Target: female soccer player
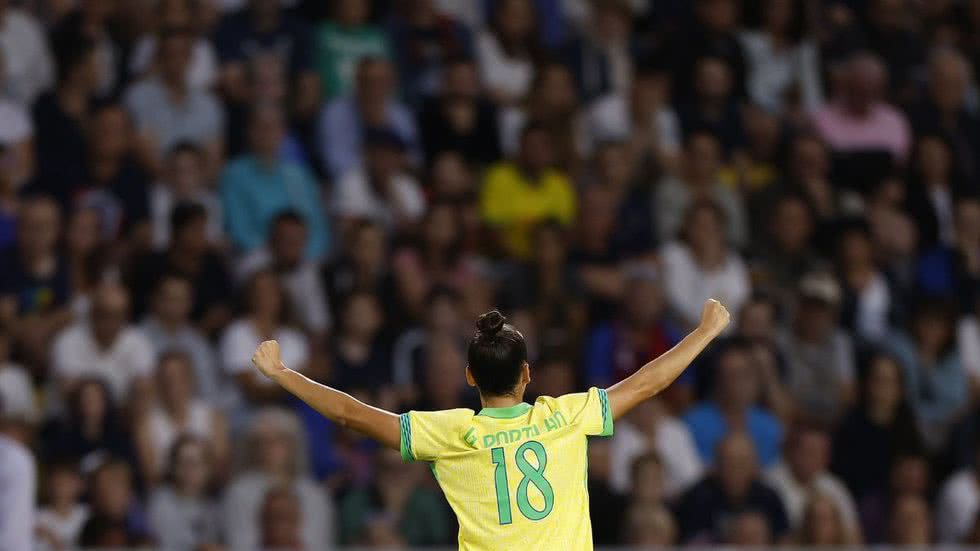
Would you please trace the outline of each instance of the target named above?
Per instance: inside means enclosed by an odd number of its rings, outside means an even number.
[[[532,405],[522,401],[530,376],[524,337],[496,310],[484,314],[477,320],[477,332],[469,344],[465,374],[467,383],[478,388],[483,408],[479,413],[466,409],[425,412],[413,411],[398,415],[367,405],[344,393],[315,382],[283,365],[277,341],[262,342],[252,360],[259,370],[326,417],[400,451],[406,461],[428,461],[459,522],[459,549],[465,551],[515,550],[528,551],[546,550],[585,551],[593,549],[586,479],[587,436],[611,436],[614,421],[668,386],[729,323],[729,313],[717,300],[706,301],[699,326],[672,349],[607,390],[592,388],[585,392],[556,397],[541,397]]]

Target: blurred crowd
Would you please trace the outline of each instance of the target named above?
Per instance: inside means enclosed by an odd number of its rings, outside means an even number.
[[[148,544],[183,550],[328,549],[338,545],[415,546],[454,543],[457,523],[430,472],[323,419],[251,369],[250,356],[260,340],[278,339],[289,367],[393,412],[480,406],[462,373],[474,317],[497,305],[525,333],[533,356],[530,398],[615,384],[673,345],[696,324],[704,299],[717,297],[735,314],[731,330],[669,389],[616,424],[614,437],[590,443],[588,479],[597,544],[733,544],[980,543],[980,88],[980,0],[0,0],[0,548],[11,551]]]

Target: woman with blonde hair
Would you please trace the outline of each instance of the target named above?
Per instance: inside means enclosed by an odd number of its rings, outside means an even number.
[[[800,528],[794,539],[795,544],[803,546],[835,546],[854,545],[860,542],[860,535],[852,533],[845,524],[840,510],[835,500],[827,494],[817,492],[811,495],[805,507]]]
[[[307,445],[299,420],[291,411],[275,406],[258,411],[249,423],[243,448],[238,456],[243,458],[243,464],[225,494],[224,506],[225,538],[230,549],[257,549],[260,543],[259,519],[264,498],[271,487],[287,488],[299,499],[302,512],[302,540],[306,549],[327,549],[333,541],[333,505],[323,488],[309,474]]]

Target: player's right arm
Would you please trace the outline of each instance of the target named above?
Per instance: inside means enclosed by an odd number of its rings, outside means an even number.
[[[729,323],[730,315],[726,308],[717,300],[709,299],[704,305],[700,323],[695,329],[669,351],[646,364],[629,377],[609,388],[606,393],[613,418],[619,418],[627,413],[640,403],[659,393],[678,377],[715,337],[719,335]]]
[[[265,341],[258,346],[252,360],[260,372],[275,381],[283,388],[329,419],[339,424],[353,429],[379,442],[388,448],[399,450],[401,442],[399,415],[365,404],[345,393],[315,382],[301,374],[286,367],[281,360],[279,344],[275,341]]]

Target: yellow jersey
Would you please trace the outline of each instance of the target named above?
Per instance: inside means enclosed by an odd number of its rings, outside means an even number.
[[[613,421],[606,391],[592,387],[589,391],[557,397],[541,397],[532,405],[525,403],[505,408],[485,408],[478,413],[468,409],[427,412],[411,411],[400,416],[402,459],[429,462],[435,475],[459,521],[458,543],[461,551],[541,550],[584,551],[593,549],[587,485],[587,436],[612,436]]]

